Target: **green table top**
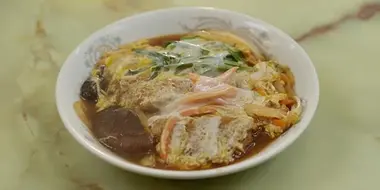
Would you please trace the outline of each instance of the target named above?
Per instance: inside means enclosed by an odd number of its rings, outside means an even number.
[[[269,0],[141,0],[19,0],[0,1],[0,53],[1,57],[0,82],[2,89],[0,95],[0,190],[117,190],[140,189],[210,189],[321,190],[380,190],[380,120],[379,112],[380,82],[377,78],[380,68],[380,0],[365,3],[361,0],[321,0],[317,1],[297,0],[279,1]],[[176,6],[191,6],[213,6],[242,12],[262,19],[280,28],[299,41],[308,53],[316,66],[320,79],[321,90],[320,103],[317,113],[309,128],[292,146],[270,161],[258,167],[233,175],[207,180],[185,181],[162,180],[132,174],[110,165],[89,153],[74,140],[64,128],[55,107],[54,88],[59,69],[68,54],[89,34],[111,22],[129,15],[148,10]]]

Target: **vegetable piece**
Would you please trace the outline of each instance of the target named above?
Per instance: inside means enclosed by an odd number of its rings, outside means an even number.
[[[180,114],[183,116],[191,116],[207,114],[215,113],[217,111],[214,107],[210,106],[203,106],[201,107],[191,108],[180,111]]]
[[[144,71],[148,69],[150,68],[148,68],[144,67],[146,68],[132,69],[128,69],[126,73],[124,74],[130,76],[131,75],[135,75]]]
[[[272,138],[274,138],[282,134],[284,130],[285,129],[279,126],[277,126],[273,124],[267,124],[269,125],[265,125],[264,128],[268,135]]]
[[[255,89],[254,87],[254,91],[255,91],[261,95],[262,96],[266,96],[267,95],[266,91],[262,88],[260,88],[256,87]]]
[[[176,43],[181,46],[187,48],[196,48],[200,50],[202,55],[207,55],[211,52],[210,51],[206,49],[201,45],[192,43],[188,41],[184,40],[180,41],[177,41]]]
[[[254,42],[258,40],[256,38],[253,43],[257,45],[254,45],[251,43],[248,44],[246,41],[239,37],[235,35],[228,32],[221,31],[209,30],[206,31],[202,30],[204,31],[200,31],[193,33],[196,35],[202,38],[209,40],[216,41],[220,41],[234,47],[239,50],[244,54],[246,60],[248,58],[248,63],[252,64],[258,61],[259,60],[264,60],[265,58],[263,54],[262,55],[261,50],[265,50],[261,47],[259,45]]]
[[[195,64],[192,69],[194,72],[202,75],[213,70],[213,66],[212,66],[208,64]]]
[[[175,74],[181,73],[180,72],[185,70],[186,69],[193,67],[193,63],[185,63],[178,65],[175,69]]]
[[[140,120],[141,123],[143,127],[145,127],[146,130],[148,127],[148,119],[145,113],[139,108],[138,108],[134,110],[136,114]]]
[[[277,119],[273,119],[272,122],[272,124],[278,126],[282,128],[286,128],[288,125],[286,121],[285,120]]]
[[[291,106],[297,102],[293,99],[289,98],[286,99],[282,100],[280,100],[280,103],[286,105],[287,106]]]
[[[142,49],[137,49],[134,51],[138,54],[144,55],[150,58],[156,66],[161,66],[167,65],[174,64],[179,62],[179,59],[175,56],[170,54],[170,55],[164,52],[164,53]]]
[[[153,60],[151,67],[158,67],[162,69],[152,72],[152,78],[156,77],[159,73],[166,70],[171,70],[175,72],[173,73],[180,74],[178,73],[184,74],[191,71],[201,75],[207,73],[210,75],[215,75],[221,71],[225,71],[235,67],[238,69],[242,69],[247,70],[252,69],[244,62],[243,58],[242,51],[239,50],[229,45],[221,43],[221,46],[224,48],[222,53],[216,54],[210,54],[212,51],[206,48],[204,44],[203,45],[195,43],[191,40],[184,40],[180,41],[171,41],[167,46],[165,50],[155,51],[143,49],[134,49],[133,51],[138,54],[143,55],[147,57],[151,60]],[[178,46],[193,49],[195,48],[200,50],[200,57],[196,56],[191,56],[183,55],[179,53],[173,53],[172,49]],[[136,73],[131,70],[127,74],[132,75]]]
[[[224,72],[232,68],[234,66],[232,66],[225,64],[220,64],[222,65],[218,65],[217,69],[222,72]]]
[[[276,80],[273,84],[273,85],[278,92],[282,93],[286,93],[286,91],[283,84],[282,85],[280,80]]]
[[[209,54],[210,52],[210,51],[205,49],[201,49],[201,54],[204,56]]]
[[[228,50],[233,59],[238,62],[239,61],[243,61],[243,57],[244,57],[241,51],[236,49],[229,48]]]
[[[294,98],[296,102],[296,103],[292,105],[291,109],[288,113],[287,118],[288,123],[292,125],[298,122],[299,121],[302,110],[302,106],[300,98],[296,96],[294,96]]]
[[[163,131],[161,135],[160,142],[160,157],[165,160],[167,159],[169,148],[170,138],[174,128],[179,118],[172,116],[167,121],[164,127]]]
[[[224,64],[228,66],[234,67],[238,67],[242,64],[241,63],[233,61],[228,60],[224,60]]]
[[[259,116],[273,118],[277,118],[281,119],[285,117],[286,113],[285,111],[279,109],[271,108],[265,106],[254,104],[246,104],[244,108],[246,112],[249,116]]]
[[[140,164],[144,166],[150,167],[154,167],[156,165],[156,161],[155,156],[156,155],[150,154],[146,156],[145,156],[140,160]]]
[[[195,83],[199,80],[200,76],[197,74],[193,73],[189,73],[188,75],[190,79],[193,83]]]
[[[285,87],[284,85],[286,93],[290,96],[294,96],[295,94],[294,89],[293,91],[294,81],[292,78],[292,76],[284,74],[285,73],[281,73],[280,77],[282,81],[283,80],[285,83]]]
[[[215,78],[218,80],[222,82],[226,82],[229,78],[230,79],[231,76],[237,71],[238,67],[232,67],[232,68],[225,72],[221,75]]]
[[[173,48],[170,46],[173,46],[173,41],[167,41],[163,43],[163,47],[171,49]]]
[[[158,66],[154,66],[156,67],[151,67],[151,73],[149,79],[151,80],[157,77],[159,73],[160,72],[162,67]]]
[[[108,56],[105,61],[105,66],[109,67],[112,63],[113,61],[112,56]]]

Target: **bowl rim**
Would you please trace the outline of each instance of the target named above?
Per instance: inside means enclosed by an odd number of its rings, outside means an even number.
[[[310,58],[303,48],[287,34],[281,30],[270,24],[254,17],[241,13],[225,9],[210,7],[189,6],[187,7],[178,7],[159,9],[140,13],[122,18],[103,27],[94,32],[78,44],[74,50],[68,56],[61,68],[57,78],[55,94],[56,98],[56,105],[61,119],[65,127],[74,138],[80,144],[93,154],[111,164],[131,172],[143,175],[161,178],[174,179],[198,179],[222,176],[238,172],[258,165],[270,159],[283,151],[293,143],[305,130],[309,125],[314,116],[318,107],[320,91],[319,90],[319,81],[317,72]],[[111,27],[127,20],[137,19],[140,17],[158,14],[165,12],[176,11],[181,11],[179,10],[193,11],[200,10],[217,11],[223,13],[236,15],[240,17],[266,24],[270,29],[282,37],[288,39],[292,44],[300,49],[300,53],[307,59],[307,63],[311,65],[312,73],[311,79],[315,83],[314,87],[315,93],[311,100],[314,106],[306,106],[311,111],[307,118],[302,118],[304,125],[300,126],[292,135],[292,138],[288,138],[278,145],[275,150],[260,155],[260,157],[255,156],[255,155],[237,163],[217,168],[203,170],[185,171],[164,170],[160,169],[146,167],[127,161],[115,158],[117,156],[101,151],[94,146],[72,127],[69,117],[65,117],[65,110],[60,105],[61,94],[59,93],[60,89],[60,82],[64,77],[62,70],[70,59],[75,56],[77,49],[81,47],[86,42],[91,40],[95,36],[99,35]]]

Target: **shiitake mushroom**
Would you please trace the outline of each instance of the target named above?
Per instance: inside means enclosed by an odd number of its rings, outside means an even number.
[[[98,98],[98,92],[96,82],[89,78],[83,83],[80,89],[80,97],[85,100],[92,102],[97,102]]]
[[[98,91],[99,93],[98,86],[101,90],[106,91],[108,84],[109,83],[105,76],[105,68],[103,64],[96,69],[96,76],[87,78],[83,83],[80,90],[80,97],[85,100],[96,103],[99,97]],[[98,81],[99,85],[97,83]]]
[[[92,130],[95,137],[104,145],[110,149],[116,152],[123,154],[129,154],[135,156],[143,155],[154,149],[154,145],[153,138],[148,132],[146,132],[137,115],[130,110],[119,106],[112,106],[107,108],[96,113],[93,118],[92,123]]]

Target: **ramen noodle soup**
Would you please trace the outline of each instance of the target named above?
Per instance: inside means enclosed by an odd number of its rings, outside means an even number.
[[[170,35],[141,40],[121,46],[102,55],[81,87],[80,100],[73,105],[77,113],[101,144],[117,154],[134,163],[148,167],[173,170],[200,170],[229,165],[257,153],[300,120],[302,109],[300,99],[294,92],[294,78],[289,68],[266,57],[239,37],[223,31],[199,31],[190,33]]]

